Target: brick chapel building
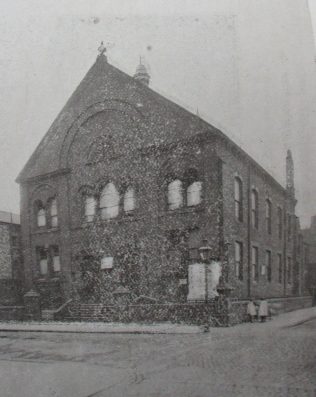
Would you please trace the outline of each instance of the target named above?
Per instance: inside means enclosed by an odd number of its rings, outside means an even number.
[[[302,271],[304,264],[298,248],[299,223],[295,214],[294,168],[290,151],[286,158],[287,184],[284,188],[260,165],[223,133],[198,117],[150,89],[148,73],[143,65],[139,65],[133,78],[107,63],[106,54],[102,50],[97,59],[54,122],[18,177],[21,194],[21,219],[26,288],[39,290],[43,309],[57,307],[71,297],[86,302],[116,303],[121,301],[136,302],[143,297],[159,302],[186,302],[188,293],[188,265],[196,260],[202,241],[206,238],[215,256],[223,261],[223,277],[233,288],[233,296],[237,298],[280,297],[294,296],[302,294]]]

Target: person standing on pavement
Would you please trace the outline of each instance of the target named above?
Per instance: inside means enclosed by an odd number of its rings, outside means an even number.
[[[256,314],[256,309],[255,305],[253,301],[249,301],[249,302],[247,306],[247,314],[251,323],[253,322],[255,318],[257,313]]]
[[[262,299],[260,301],[258,315],[261,321],[261,322],[265,322],[268,315],[268,302],[266,300]]]

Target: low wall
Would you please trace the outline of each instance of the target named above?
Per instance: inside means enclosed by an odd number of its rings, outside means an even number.
[[[289,297],[273,298],[267,299],[271,316],[277,315],[283,313],[305,308],[312,307],[312,296],[305,296],[301,297]],[[247,312],[247,305],[250,300],[241,300],[239,301],[232,301],[231,308],[230,323],[235,324],[248,321]]]
[[[5,306],[19,305],[22,301],[22,293],[20,284],[18,281],[11,279],[0,279],[0,305]]]
[[[23,321],[25,318],[25,307],[23,306],[0,306],[0,321]]]
[[[224,305],[219,302],[214,300],[207,303],[203,302],[199,303],[167,304],[149,304],[127,305],[114,305],[110,306],[101,304],[82,304],[70,305],[67,314],[63,313],[64,319],[80,321],[124,322],[123,323],[135,322],[144,323],[163,322],[182,323],[196,325],[210,324],[216,326],[223,326],[227,325],[227,312]]]
[[[296,310],[305,308],[312,307],[312,296],[306,296],[302,297],[297,297],[279,298],[269,299],[269,301],[271,312],[272,315],[276,315],[280,313],[288,312]]]

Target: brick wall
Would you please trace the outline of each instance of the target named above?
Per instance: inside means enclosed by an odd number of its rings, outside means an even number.
[[[99,304],[89,304],[71,305],[68,310],[60,314],[59,319],[63,319],[79,321],[125,322],[123,323],[136,322],[150,323],[159,322],[167,322],[188,324],[195,325],[203,325],[210,324],[214,326],[228,326],[225,310],[221,310],[218,301],[206,303],[163,304],[116,305],[112,306]]]
[[[295,202],[286,195],[286,191],[264,171],[249,162],[237,151],[228,146],[226,142],[219,140],[217,147],[218,153],[223,161],[223,191],[224,203],[223,207],[224,231],[225,238],[230,242],[229,255],[230,282],[234,288],[233,295],[240,298],[250,296],[254,297],[285,296],[297,293],[294,289],[294,280],[295,252],[294,248],[295,238],[294,234],[295,212]],[[235,215],[234,200],[234,177],[239,177],[243,185],[243,221],[237,220]],[[248,214],[251,210],[250,203],[250,191],[255,188],[258,193],[258,230],[251,225],[251,219],[248,219]],[[241,281],[235,276],[235,241],[243,242],[243,276]],[[254,246],[258,248],[258,280],[254,281],[250,272],[251,266],[251,249]],[[271,251],[271,261],[272,267],[271,282],[267,276],[267,268],[265,276],[261,274],[262,267],[265,263],[267,250]],[[268,198],[271,202],[272,208],[271,234],[267,233],[266,222],[265,203]],[[280,239],[278,235],[277,212],[278,207],[282,208],[283,214],[283,233]],[[286,232],[288,226],[284,223],[287,212],[292,216],[292,238],[288,240]],[[293,266],[291,283],[287,279],[285,258],[291,257]],[[283,263],[281,283],[279,279],[278,259],[276,254],[281,254]]]
[[[12,260],[11,251],[10,230],[10,225],[6,224],[1,224],[0,222],[0,279],[8,279],[12,278]]]

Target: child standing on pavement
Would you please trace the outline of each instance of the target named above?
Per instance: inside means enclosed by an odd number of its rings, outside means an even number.
[[[265,322],[268,315],[268,302],[266,300],[262,299],[261,300],[259,305],[259,309],[258,314],[261,320],[261,322]]]
[[[249,302],[247,306],[247,312],[250,322],[254,322],[253,321],[256,316],[256,309],[255,305],[253,301],[249,301]]]

